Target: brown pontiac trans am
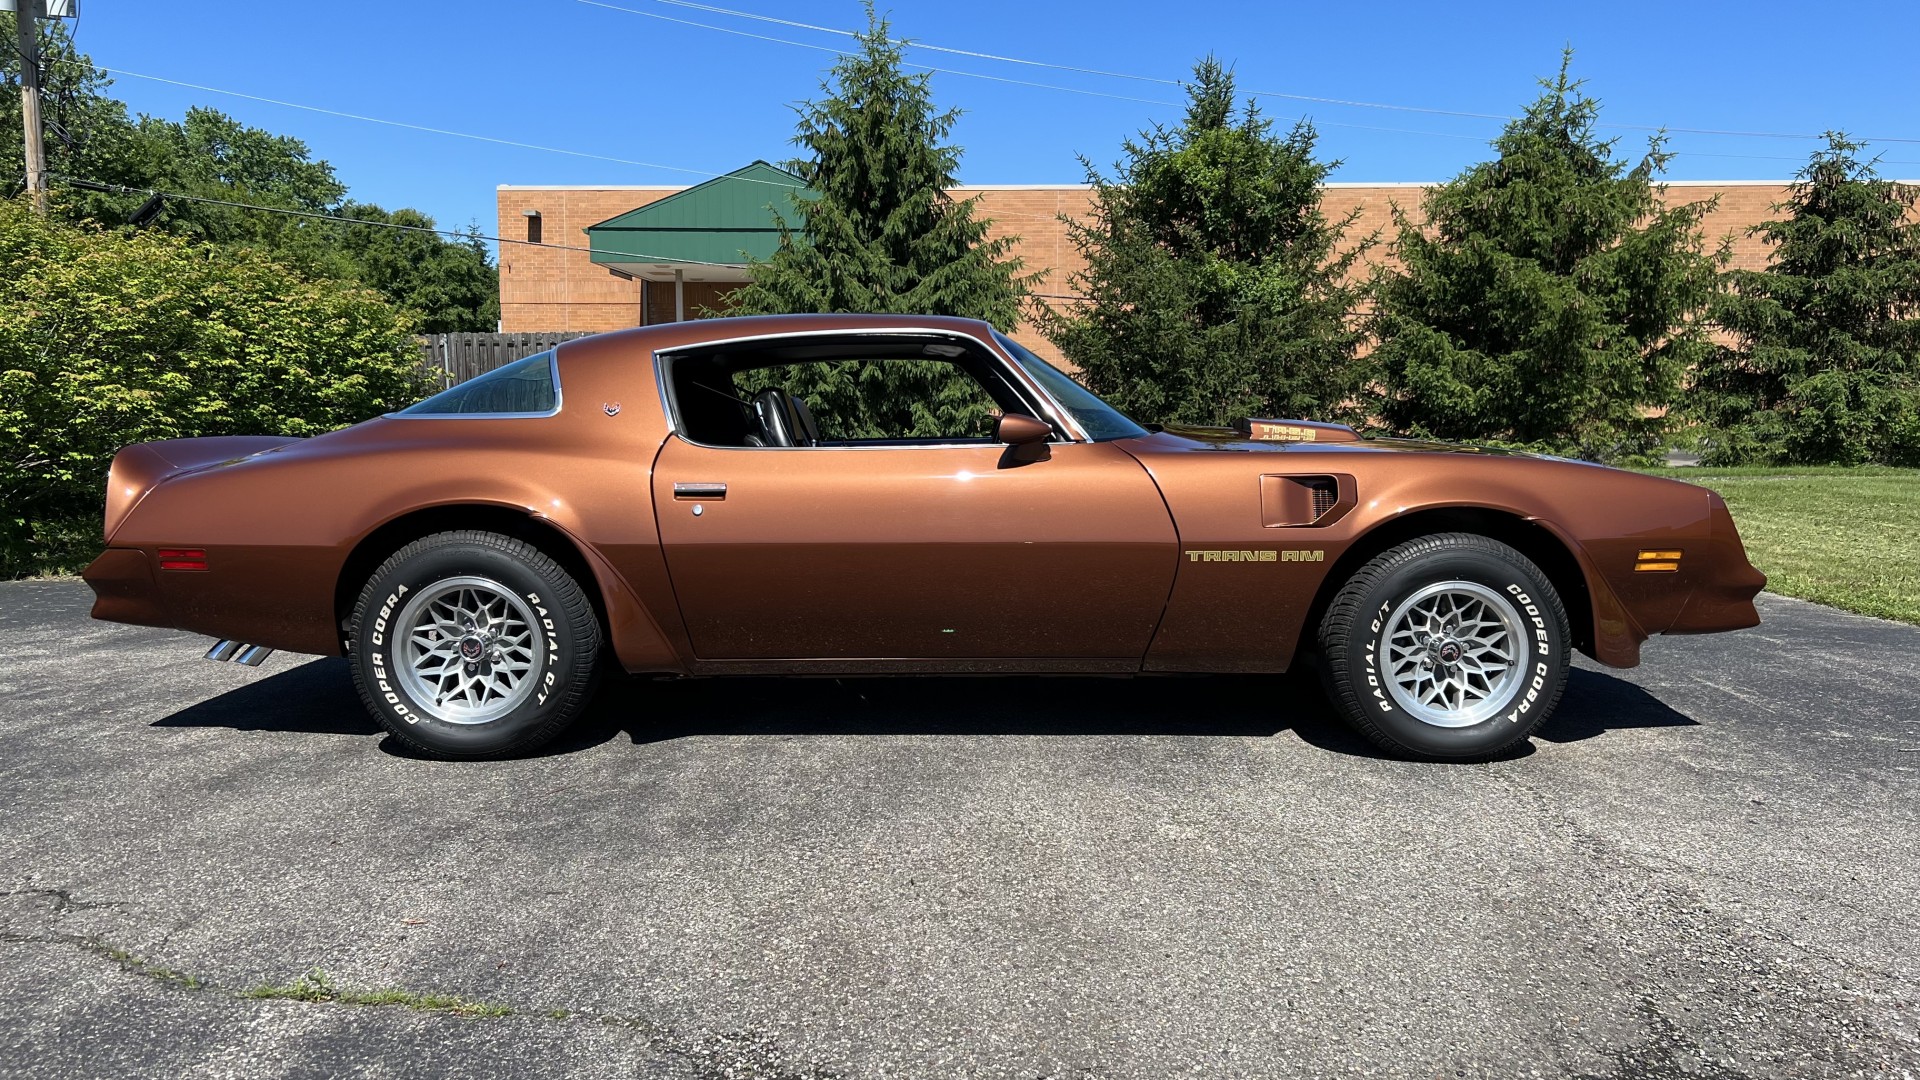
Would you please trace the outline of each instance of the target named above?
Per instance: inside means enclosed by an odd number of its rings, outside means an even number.
[[[572,341],[447,390],[405,410],[316,438],[203,438],[128,446],[112,463],[105,510],[106,552],[85,571],[100,619],[189,630],[220,638],[209,657],[255,664],[273,649],[347,657],[365,705],[401,741],[442,756],[479,757],[520,753],[551,739],[584,709],[603,665],[638,675],[1012,673],[1278,673],[1315,656],[1337,711],[1385,750],[1430,759],[1482,759],[1527,738],[1555,708],[1575,648],[1612,667],[1633,667],[1649,634],[1722,632],[1758,624],[1752,599],[1762,587],[1721,498],[1703,488],[1572,461],[1428,442],[1361,438],[1345,426],[1294,420],[1243,420],[1233,429],[1140,426],[984,323],[949,318],[845,315],[712,320],[650,327]]]

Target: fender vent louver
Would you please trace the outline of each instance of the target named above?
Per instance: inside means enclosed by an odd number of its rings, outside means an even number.
[[[1337,501],[1337,486],[1332,478],[1318,478],[1308,482],[1312,493],[1312,509],[1315,520],[1328,512]]]
[[[1336,507],[1339,497],[1338,479],[1334,476],[1269,474],[1260,478],[1262,524],[1266,527],[1303,527],[1317,524]]]

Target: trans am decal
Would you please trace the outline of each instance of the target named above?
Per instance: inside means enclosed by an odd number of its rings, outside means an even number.
[[[1190,562],[1324,562],[1324,550],[1276,550],[1272,549],[1238,550],[1223,550],[1189,549],[1185,553]]]

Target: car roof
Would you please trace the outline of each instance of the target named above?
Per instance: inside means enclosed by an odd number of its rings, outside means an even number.
[[[841,331],[927,331],[956,333],[987,341],[995,330],[984,321],[947,316],[864,314],[818,314],[811,313],[704,319],[619,330],[568,341],[559,346],[558,361],[564,366],[650,358],[652,353],[697,345],[766,336]]]

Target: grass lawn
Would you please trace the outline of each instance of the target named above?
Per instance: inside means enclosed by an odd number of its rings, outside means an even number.
[[[1753,563],[1769,577],[1768,590],[1868,615],[1920,624],[1920,470],[1883,468],[1696,468],[1648,470],[1661,475],[1712,488],[1726,499]]]

